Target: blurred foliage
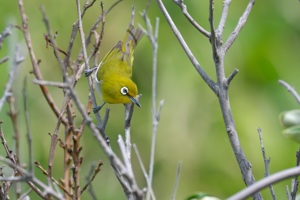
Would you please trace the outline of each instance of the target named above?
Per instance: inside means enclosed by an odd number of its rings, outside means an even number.
[[[165,100],[157,135],[155,166],[153,187],[158,200],[171,198],[176,172],[176,166],[179,159],[183,162],[177,194],[177,199],[184,199],[198,191],[203,191],[223,199],[245,187],[225,130],[217,98],[196,72],[177,41],[154,1],[149,8],[149,16],[153,23],[156,17],[160,18],[157,97]],[[264,178],[264,168],[257,130],[261,126],[263,133],[263,139],[267,155],[271,157],[270,171],[273,173],[295,165],[295,152],[300,146],[282,136],[277,116],[281,111],[297,108],[297,104],[293,97],[278,83],[278,79],[285,80],[299,91],[300,43],[300,4],[297,0],[283,1],[256,1],[246,25],[228,53],[225,62],[227,76],[237,67],[240,71],[231,84],[230,95],[232,109],[243,149],[252,166],[256,180]],[[39,8],[43,4],[51,23],[52,31],[58,31],[57,43],[61,49],[67,49],[72,26],[76,19],[76,9],[75,2],[54,0],[49,1],[33,0],[24,2],[29,21],[29,26],[35,52],[41,62],[40,67],[45,80],[61,81],[60,69],[51,48],[46,48],[43,36],[46,31]],[[142,109],[136,108],[132,122],[132,139],[137,145],[143,158],[144,164],[148,167],[149,161],[151,134],[151,97],[152,51],[148,40],[145,36],[135,51],[134,72],[133,77],[143,95],[141,99]],[[50,140],[48,134],[54,131],[56,119],[43,97],[38,86],[29,82],[28,87],[31,128],[33,136],[34,159],[40,161],[43,166],[47,166]],[[84,162],[82,168],[82,179],[88,173],[90,165],[100,159],[105,163],[93,184],[100,199],[125,199],[123,192],[99,146],[87,128],[82,140]],[[165,1],[166,6],[186,41],[207,73],[215,80],[215,71],[209,41],[195,30],[182,15],[180,9],[171,1]],[[130,19],[131,5],[136,5],[136,23],[144,24],[139,14],[146,7],[146,1],[125,0],[106,17],[105,32],[100,52],[100,59],[122,37]],[[16,106],[20,113],[19,119],[22,135],[22,162],[28,161],[21,91],[22,80],[26,74],[29,80],[33,78],[30,74],[31,65],[28,57],[19,70],[18,79],[15,83],[13,92],[16,97]],[[123,133],[123,117],[124,109],[122,105],[105,105],[112,109],[107,128],[113,149],[118,152],[116,144],[117,135]],[[3,0],[0,7],[0,32],[9,23],[20,24],[20,18],[16,1]],[[185,2],[190,13],[200,25],[208,29],[208,1],[189,0]],[[246,6],[248,1],[233,1],[229,10],[229,14],[225,29],[225,40],[233,29]],[[15,44],[22,43],[23,55],[28,55],[21,32],[15,29],[12,35],[5,42],[0,52],[0,58],[12,54]],[[9,107],[5,106],[0,114],[0,120],[4,121],[3,128],[10,146],[14,145],[11,123],[6,113]],[[83,20],[84,26],[88,30],[97,16],[101,14],[100,4],[98,0],[95,5],[89,10]],[[87,80],[82,76],[76,88],[83,103],[87,103],[88,89]],[[54,165],[54,176],[58,178],[62,176],[62,150],[57,149]],[[11,61],[0,66],[0,94],[2,95]],[[284,181],[275,185],[275,192],[278,199],[285,198],[285,185],[290,185],[290,181]],[[145,186],[145,181],[135,156],[133,155],[134,168],[140,187]],[[56,88],[49,89],[60,108],[62,100],[62,91]],[[218,24],[222,7],[222,0],[215,0],[215,24]],[[72,57],[76,58],[80,43],[78,36]],[[39,170],[35,169],[36,175],[44,181],[45,178]],[[104,4],[106,9],[112,4],[112,0],[105,0]],[[270,196],[269,190],[264,190],[263,195],[267,200]],[[3,148],[0,148],[0,154],[4,154]],[[82,120],[78,117],[78,124]],[[86,193],[83,199],[88,198]],[[63,139],[63,131],[60,135]]]

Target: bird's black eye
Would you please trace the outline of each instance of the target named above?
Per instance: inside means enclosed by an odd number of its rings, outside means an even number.
[[[127,95],[128,93],[128,88],[126,87],[122,87],[120,91],[122,95]]]

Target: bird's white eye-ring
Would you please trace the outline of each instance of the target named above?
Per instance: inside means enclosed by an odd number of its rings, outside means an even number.
[[[122,87],[120,91],[123,96],[124,94],[124,96],[128,94],[128,88],[126,87]]]

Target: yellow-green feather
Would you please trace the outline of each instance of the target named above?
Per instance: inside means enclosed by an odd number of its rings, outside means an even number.
[[[128,96],[136,97],[138,93],[137,87],[135,83],[131,79],[132,74],[133,54],[135,48],[137,44],[143,35],[142,29],[135,28],[130,24],[123,41],[119,41],[110,51],[104,58],[101,63],[97,72],[97,78],[101,85],[101,90],[103,98],[105,102],[113,104],[120,103],[131,103],[130,97],[122,95],[120,91],[122,87],[127,87],[129,92]]]

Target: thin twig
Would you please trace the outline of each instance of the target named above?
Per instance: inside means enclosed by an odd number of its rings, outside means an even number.
[[[126,153],[128,157],[128,159],[131,159],[131,135],[130,131],[131,121],[133,113],[134,105],[133,103],[129,104],[124,104],[125,108],[125,128],[124,126],[125,134],[125,141]]]
[[[250,13],[255,2],[255,0],[250,0],[243,14],[240,18],[237,25],[225,43],[223,47],[224,52],[226,53],[236,39],[239,34],[241,30],[244,26],[247,20]]]
[[[34,172],[33,171],[33,159],[32,140],[30,126],[30,120],[28,108],[28,104],[27,89],[27,77],[25,76],[23,83],[23,92],[24,110],[25,120],[26,128],[26,132],[27,132],[26,136],[28,145],[29,163],[29,172],[30,176],[33,176]]]
[[[127,173],[122,176],[126,179],[128,186],[129,184],[130,190],[125,192],[127,196],[127,199],[138,198],[136,199],[141,199],[143,198],[143,194],[142,192],[137,185],[134,175],[130,158],[129,158],[127,153],[126,150],[126,146],[122,137],[119,135],[118,139],[118,143],[123,160],[125,165],[125,169]]]
[[[295,98],[299,105],[300,103],[300,96],[295,89],[286,82],[282,80],[279,80],[279,83],[287,89],[287,91],[291,93]]]
[[[299,183],[298,176],[297,174],[294,178],[293,180],[292,178],[292,183],[290,195],[292,200],[295,200],[297,195],[298,187]],[[299,167],[300,163],[300,147],[299,149],[296,153],[296,166]]]
[[[39,68],[39,64],[38,60],[37,60],[33,49],[31,37],[29,31],[28,19],[25,13],[24,4],[23,0],[18,0],[19,8],[21,16],[22,24],[22,33],[23,31],[25,42],[26,40],[27,47],[32,65],[33,71],[33,73],[38,80],[43,80],[43,78]],[[54,100],[48,90],[44,85],[40,85],[40,88],[47,102],[52,110],[55,114],[57,117],[59,114],[59,110],[54,101]],[[66,120],[64,118],[61,123],[66,124]]]
[[[25,58],[24,57],[20,55],[20,49],[18,45],[17,45],[15,49],[14,58],[11,69],[9,73],[9,79],[6,84],[4,92],[0,100],[0,112],[1,112],[3,105],[6,100],[7,97],[11,96],[11,91],[12,85],[14,81],[16,74],[18,65],[22,62],[23,62]]]
[[[265,149],[263,143],[262,132],[261,128],[258,128],[257,130],[258,132],[260,143],[262,153],[264,161],[265,170],[265,174],[264,177],[266,177],[270,176],[269,166],[270,162],[270,158],[267,158],[266,156]],[[276,197],[274,189],[272,184],[270,185],[269,186],[270,192],[273,200],[276,200]]]
[[[51,177],[51,180],[62,190],[70,197],[73,197],[73,195],[68,192],[70,191],[67,191],[63,185],[53,177]],[[40,169],[43,173],[44,174],[48,176],[49,175],[47,170],[44,169],[39,162],[35,161],[34,163],[38,169]]]
[[[232,73],[231,73],[227,79],[227,86],[229,87],[230,84],[233,79],[237,74],[239,71],[236,67]]]
[[[44,198],[50,194],[51,195],[57,199],[62,200],[64,200],[64,198],[58,193],[51,188],[50,188],[39,180],[33,176],[33,177],[30,176],[30,172],[29,174],[26,170],[7,159],[2,156],[0,156],[0,160],[13,168],[15,168],[26,181],[29,185],[40,197]],[[44,190],[42,191],[39,189],[40,188]],[[40,187],[38,189],[37,186]]]
[[[73,25],[73,26],[70,38],[68,47],[67,54],[65,58],[64,63],[66,63],[67,67],[69,64],[69,60],[72,52],[75,39],[76,36],[78,31],[79,25],[79,21],[77,18],[77,20]],[[93,0],[89,3],[84,5],[83,10],[81,14],[81,18],[83,18],[84,15],[88,8],[89,8],[94,4],[96,0]]]
[[[8,25],[3,31],[0,35],[0,50],[2,48],[2,44],[5,38],[7,37],[12,33],[11,30],[13,27],[12,25]]]
[[[146,199],[150,199],[151,196],[152,200],[156,200],[156,199],[155,195],[153,191],[152,184],[149,179],[149,177],[147,173],[144,165],[140,154],[136,144],[133,144],[133,148],[136,154],[141,168],[144,175],[145,179],[147,183],[147,194],[148,194],[149,194],[149,198],[147,195]]]
[[[223,8],[221,17],[218,27],[216,31],[218,35],[222,35],[223,33],[223,32],[227,18],[228,14],[229,7],[232,1],[233,0],[224,0],[223,3]]]
[[[217,47],[219,47],[219,43],[221,38],[218,37],[217,37],[214,26],[214,0],[209,0],[209,20],[211,36],[210,35],[210,40],[212,47],[213,51],[213,55],[214,59],[216,59]],[[217,35],[219,36],[221,37],[221,35]]]
[[[146,181],[147,179],[147,187],[148,185],[146,199],[150,199],[150,195],[152,190],[152,184],[154,167],[155,149],[156,139],[157,129],[159,121],[160,115],[160,111],[157,111],[156,101],[157,101],[156,97],[157,93],[157,62],[158,42],[159,22],[159,18],[156,18],[155,28],[153,32],[151,22],[147,14],[148,9],[150,2],[151,1],[149,1],[146,8],[142,14],[146,27],[146,30],[143,29],[144,33],[147,35],[150,42],[152,46],[152,55],[153,59],[152,64],[152,132],[151,149],[149,167],[149,171]]]
[[[20,196],[17,200],[24,200],[28,198],[28,196],[32,191],[31,187],[29,190],[28,190]]]
[[[80,4],[80,0],[76,0],[77,13],[78,17],[79,32],[80,34],[81,44],[83,53],[84,63],[84,67],[85,69],[89,69],[90,68],[89,66],[89,62],[86,49],[85,34],[84,35],[82,20],[81,15]],[[82,69],[78,70],[81,71],[81,70]],[[83,72],[83,69],[82,70]]]
[[[103,166],[103,162],[100,160],[98,163],[97,167],[91,168],[92,169],[90,175],[89,174],[86,178],[87,182],[82,188],[80,193],[82,194],[90,185],[91,187],[91,183],[92,183],[94,179],[100,171],[101,169],[102,164]]]
[[[163,0],[156,0],[160,9],[165,17],[171,28],[173,32],[177,38],[182,47],[185,52],[196,70],[209,87],[217,94],[217,90],[215,82],[209,77],[203,69],[188,46],[177,27],[176,26],[173,21],[165,7],[162,1]]]
[[[176,4],[181,7],[182,12],[184,15],[195,28],[201,33],[208,38],[210,38],[211,34],[196,22],[194,18],[191,16],[187,10],[187,6],[185,5],[183,0],[173,0],[175,4]]]
[[[9,110],[8,114],[11,119],[13,128],[14,135],[13,137],[15,141],[15,150],[17,162],[20,164],[20,155],[21,157],[20,144],[22,141],[21,142],[18,120],[18,114],[20,114],[16,111],[14,103],[15,101],[15,99],[13,95],[7,98],[7,101],[9,105]],[[20,183],[16,183],[15,190],[16,196],[18,199],[21,195],[22,189],[21,190],[21,185]]]
[[[179,179],[181,171],[182,161],[179,161],[177,167],[176,177],[175,179],[174,188],[172,194],[171,200],[175,200],[176,198],[176,194],[179,182]]]
[[[287,185],[286,186],[285,190],[286,189],[287,200],[292,200],[291,194]]]
[[[44,6],[41,6],[40,9],[42,14],[43,20],[47,30],[48,35],[47,36],[50,41],[50,43],[53,48],[55,56],[57,60],[60,65],[64,83],[67,79],[67,73],[65,65],[59,53],[60,52],[58,48],[54,39],[54,37],[51,31],[50,23],[45,10]]]
[[[44,85],[56,87],[63,88],[68,88],[69,86],[69,84],[61,82],[57,82],[49,81],[41,80],[33,79],[33,81],[32,79],[33,83],[40,85]]]

